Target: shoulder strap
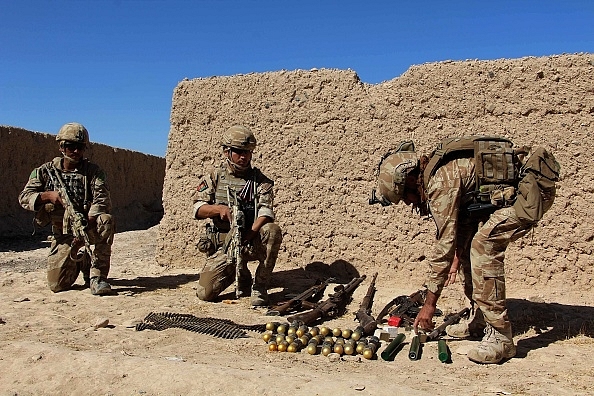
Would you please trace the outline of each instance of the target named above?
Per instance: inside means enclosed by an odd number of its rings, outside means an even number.
[[[481,136],[473,136],[450,138],[445,139],[439,144],[431,155],[428,163],[423,174],[424,183],[426,187],[430,179],[435,173],[439,167],[448,161],[455,158],[473,157],[477,146],[476,141],[481,146],[490,142],[498,142],[507,143],[510,147],[514,144],[508,139],[495,136]]]

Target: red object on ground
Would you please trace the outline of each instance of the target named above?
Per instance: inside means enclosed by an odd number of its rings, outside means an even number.
[[[391,316],[388,320],[388,325],[398,327],[400,324],[402,319],[400,317],[396,316]]]

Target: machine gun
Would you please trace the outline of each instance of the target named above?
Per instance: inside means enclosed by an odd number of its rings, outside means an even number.
[[[85,253],[91,256],[90,241],[86,229],[88,225],[88,220],[84,214],[76,210],[74,205],[69,195],[65,184],[55,167],[53,166],[47,168],[49,176],[55,189],[59,194],[64,204],[65,213],[63,225],[65,233],[68,233],[70,229],[74,238],[71,244],[70,258],[76,262],[81,261],[84,257],[77,257],[78,251],[82,244],[84,245]]]
[[[303,292],[283,303],[273,306],[265,315],[274,316],[283,315],[291,311],[299,310],[303,307],[310,309],[315,307],[315,303],[319,301],[323,295],[326,288],[330,283],[336,280],[333,278],[329,278],[322,282],[318,282]]]
[[[364,275],[353,279],[347,285],[337,285],[334,289],[334,293],[332,294],[325,300],[316,305],[312,310],[302,313],[297,314],[287,318],[289,322],[299,321],[304,323],[306,325],[310,325],[322,318],[332,318],[337,317],[343,314],[351,298],[354,291],[358,286],[367,277]]]
[[[239,280],[242,268],[241,252],[242,242],[242,233],[245,227],[245,218],[244,214],[240,208],[236,193],[231,193],[231,189],[227,185],[227,198],[232,214],[232,220],[230,226],[230,230],[225,241],[223,248],[224,253],[227,255],[227,263],[230,265],[234,265],[236,269],[235,284],[236,297],[240,298]]]
[[[371,315],[374,295],[376,291],[375,284],[378,273],[376,272],[373,277],[370,284],[366,294],[362,301],[358,311],[356,313],[355,317],[359,322],[363,330],[364,335],[372,335],[377,327],[377,322],[375,318]]]

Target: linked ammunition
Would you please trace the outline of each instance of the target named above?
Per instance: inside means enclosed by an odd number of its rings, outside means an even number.
[[[143,322],[136,325],[136,330],[141,331],[147,329],[160,331],[170,328],[181,328],[190,331],[227,339],[242,338],[247,337],[246,330],[261,332],[265,332],[265,325],[245,325],[237,324],[230,320],[216,318],[202,317],[196,317],[192,315],[186,314],[168,313],[170,312],[158,313],[152,312],[144,318]]]
[[[263,332],[262,338],[264,341],[268,343],[271,339],[273,335],[271,332],[265,332],[264,334]]]
[[[352,335],[353,331],[350,329],[343,329],[341,334],[344,339],[349,339]]]
[[[315,326],[311,328],[310,327],[309,333],[314,337],[320,334],[320,328],[316,326]]]
[[[277,351],[277,343],[274,341],[269,341],[268,344],[268,350],[272,352],[273,351]]]
[[[342,334],[342,330],[340,328],[336,328],[332,330],[332,335],[335,337],[340,337]]]

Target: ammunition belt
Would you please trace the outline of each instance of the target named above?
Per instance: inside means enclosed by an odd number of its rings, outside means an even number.
[[[151,312],[146,316],[142,322],[136,325],[136,330],[141,331],[147,329],[160,331],[170,328],[180,328],[197,333],[206,334],[225,339],[245,338],[248,337],[246,331],[253,331],[261,333],[265,331],[265,324],[257,325],[247,325],[237,324],[230,320],[224,319],[205,317],[197,317],[188,314],[164,313],[157,313]]]

